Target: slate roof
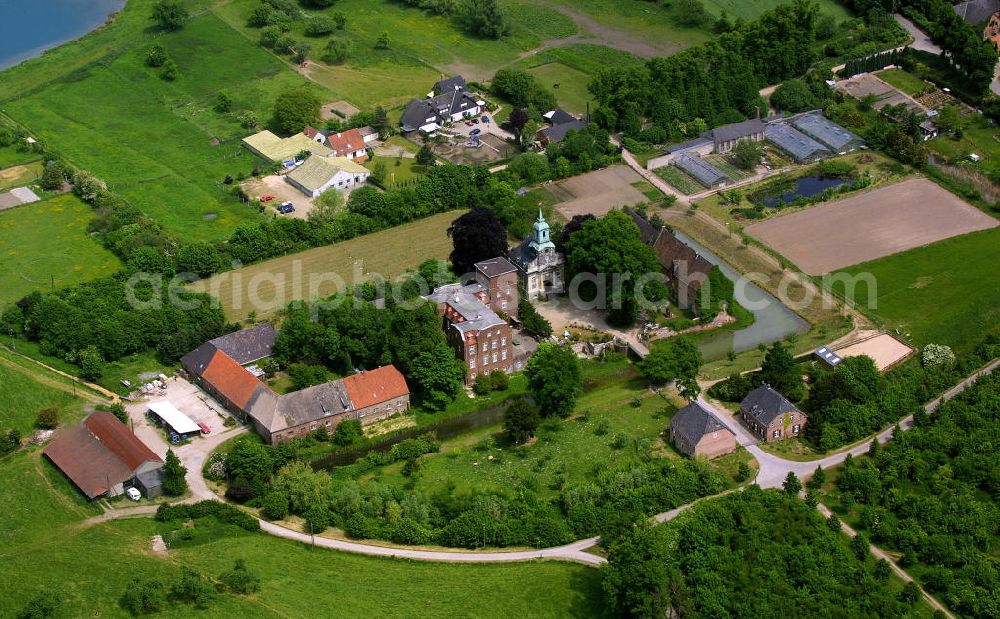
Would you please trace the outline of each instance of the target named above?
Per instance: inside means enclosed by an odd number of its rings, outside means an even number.
[[[732,434],[731,430],[712,413],[696,402],[694,402],[676,412],[671,421],[671,432],[679,434],[692,446],[696,445],[706,434],[723,430]]]
[[[565,138],[569,131],[574,130],[579,130],[587,127],[587,122],[577,119],[573,120],[545,128],[540,131],[547,138],[550,143],[557,143],[561,141]]]
[[[629,208],[625,208],[624,210],[638,227],[640,232],[640,237],[645,244],[652,246],[658,235],[659,231],[637,212]]]
[[[356,409],[362,409],[409,394],[409,389],[403,375],[393,365],[387,365],[368,371],[364,371],[348,376],[343,379],[344,386],[351,401]]]
[[[768,385],[763,385],[749,392],[740,404],[740,408],[766,427],[777,418],[786,413],[799,410],[788,399]]]
[[[480,261],[474,265],[477,271],[483,273],[486,277],[491,278],[499,276],[508,273],[517,271],[513,264],[505,258],[501,257]]]
[[[160,458],[153,452],[111,413],[99,411],[91,414],[81,423],[59,432],[43,452],[65,474],[90,498],[106,493],[110,488],[133,477],[136,469],[148,462],[163,462]]]
[[[462,91],[467,90],[467,84],[463,76],[457,75],[439,80],[434,87],[434,91],[439,94],[458,90]]]
[[[426,297],[429,301],[441,304],[445,304],[461,316],[464,320],[450,325],[463,335],[469,331],[476,331],[503,324],[505,323],[491,308],[479,300],[475,293],[484,289],[478,283],[464,286],[456,283],[439,287]]]
[[[264,322],[250,328],[237,331],[224,335],[209,341],[214,346],[225,353],[240,365],[246,365],[253,362],[273,355],[276,337],[276,333],[273,324]]]
[[[553,126],[572,122],[578,120],[576,117],[560,108],[557,108],[549,112],[544,115],[544,118]]]
[[[716,142],[722,142],[741,139],[764,131],[765,123],[759,119],[754,118],[742,122],[729,124],[714,128],[702,135],[712,139]]]
[[[404,132],[416,131],[421,127],[429,123],[435,123],[442,124],[450,119],[451,115],[462,114],[477,106],[475,97],[466,90],[448,91],[427,99],[413,99],[405,110],[401,119],[401,125]]]
[[[971,25],[976,26],[990,18],[992,14],[1000,10],[1000,0],[973,0],[954,5],[954,9],[959,16]]]
[[[827,346],[822,346],[814,351],[814,354],[830,366],[835,367],[844,361],[839,355]]]
[[[191,374],[198,377],[202,376],[206,367],[208,366],[218,349],[215,345],[210,342],[206,342],[180,359],[182,367]]]

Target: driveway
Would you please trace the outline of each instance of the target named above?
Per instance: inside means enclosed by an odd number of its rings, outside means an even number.
[[[918,28],[915,24],[905,17],[897,13],[893,15],[897,22],[902,27],[913,37],[914,41],[908,47],[918,50],[929,52],[938,55],[942,54],[942,49],[931,40],[929,36]]]

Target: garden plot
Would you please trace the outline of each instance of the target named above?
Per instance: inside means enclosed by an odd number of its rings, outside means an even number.
[[[998,222],[927,179],[917,178],[752,225],[745,229],[749,235],[769,246],[794,263],[807,274],[818,275],[966,233],[996,227]]]
[[[581,175],[547,186],[547,188],[560,202],[553,207],[568,220],[577,215],[590,214],[600,217],[615,208],[634,205],[649,199],[632,184],[644,180],[636,173],[626,166],[617,165]]]

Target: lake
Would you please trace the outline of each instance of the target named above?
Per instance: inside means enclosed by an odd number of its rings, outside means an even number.
[[[105,23],[108,16],[124,8],[125,0],[0,0],[0,70],[8,68],[28,59],[39,55],[45,50],[78,38]]]
[[[738,353],[755,348],[761,344],[769,344],[783,339],[789,335],[807,331],[810,324],[783,304],[776,298],[755,284],[748,282],[741,292],[738,286],[736,290],[737,301],[753,314],[755,322],[747,327],[735,331],[725,332],[699,340],[699,347],[706,361],[721,359],[731,350]],[[712,264],[717,265],[724,275],[736,283],[741,275],[716,255],[680,231],[674,231],[675,236],[691,247]]]
[[[811,197],[820,194],[830,188],[835,188],[852,183],[851,179],[847,178],[811,175],[797,178],[791,181],[789,189],[779,194],[768,196],[761,200],[761,204],[768,207],[776,207],[784,203],[792,203],[797,197]]]

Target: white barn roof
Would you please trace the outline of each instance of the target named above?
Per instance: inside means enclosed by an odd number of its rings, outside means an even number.
[[[179,434],[186,434],[201,431],[198,425],[175,407],[170,401],[163,400],[149,403],[149,409],[159,417]]]

